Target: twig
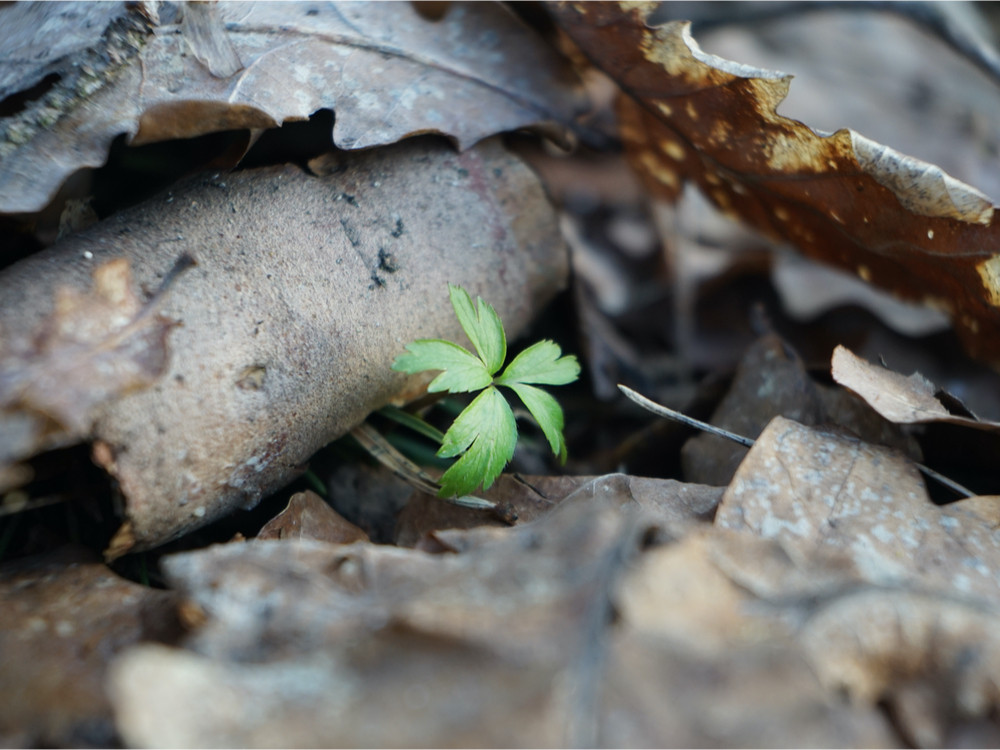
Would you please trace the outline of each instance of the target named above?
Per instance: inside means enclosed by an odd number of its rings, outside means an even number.
[[[752,447],[755,441],[693,418],[652,401],[626,386],[619,384],[618,388],[631,400],[640,406],[658,415],[718,436],[740,444],[748,448]]]
[[[658,415],[735,442],[745,447],[750,448],[755,444],[754,440],[698,420],[652,401],[624,385],[618,384],[618,388],[632,401],[642,407]],[[929,478],[933,479],[962,497],[974,497],[975,493],[932,469],[917,462],[913,462],[917,469]]]

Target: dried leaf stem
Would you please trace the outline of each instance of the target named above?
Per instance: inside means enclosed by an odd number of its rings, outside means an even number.
[[[351,431],[352,437],[374,458],[390,470],[393,474],[409,484],[415,489],[432,496],[437,496],[441,485],[422,469],[407,458],[388,442],[383,435],[366,421]],[[487,500],[469,495],[450,498],[441,498],[445,501],[460,506],[480,510],[496,511],[496,504]]]

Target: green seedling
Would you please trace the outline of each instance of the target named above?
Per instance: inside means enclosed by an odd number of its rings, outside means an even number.
[[[488,489],[513,456],[518,434],[514,413],[499,386],[513,390],[539,425],[555,455],[565,463],[567,449],[563,432],[565,414],[556,399],[536,385],[563,385],[575,381],[581,371],[574,355],[562,356],[560,347],[550,340],[539,341],[518,354],[498,376],[507,354],[507,342],[502,322],[494,309],[479,297],[474,305],[469,294],[460,287],[449,284],[449,295],[458,320],[476,350],[476,356],[457,343],[439,339],[419,339],[406,346],[406,353],[399,355],[391,366],[393,370],[411,374],[431,370],[442,371],[430,383],[428,391],[457,393],[481,391],[457,417],[442,439],[437,456],[458,459],[441,477],[439,496],[446,499],[468,495],[481,486]]]

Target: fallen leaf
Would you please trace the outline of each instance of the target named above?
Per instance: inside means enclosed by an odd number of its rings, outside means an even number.
[[[4,37],[0,78],[7,96],[35,85],[44,74],[56,80],[38,97],[26,100],[25,107],[0,121],[0,212],[39,211],[72,171],[104,164],[111,141],[123,132],[134,145],[225,130],[270,128],[292,120],[302,120],[324,107],[336,111],[333,139],[339,148],[356,149],[392,143],[415,134],[438,133],[452,137],[462,150],[498,132],[538,126],[553,134],[570,124],[582,105],[573,76],[564,60],[500,3],[453,3],[440,21],[424,19],[410,3],[230,3],[202,5],[160,4],[151,16],[149,5],[84,5],[62,15],[42,6],[26,6],[15,11],[22,24]],[[52,40],[83,25],[104,31],[77,47],[58,46],[65,55],[40,64],[32,61],[38,50],[47,50]]]
[[[908,585],[943,595],[973,597],[1000,604],[1000,584],[995,573],[1000,567],[1000,526],[961,502],[941,507],[932,504],[915,465],[896,452],[827,430],[812,428],[776,416],[749,451],[723,497],[714,522],[721,527],[749,531],[764,538],[778,540],[793,560],[810,559],[818,549],[849,561],[865,581],[884,586]]]
[[[723,491],[723,487],[712,487],[666,479],[646,478],[620,474],[610,474],[602,476],[526,476],[502,474],[496,485],[482,496],[495,503],[518,524],[529,523],[543,516],[563,502],[580,502],[602,496],[621,498],[623,502],[634,503],[641,507],[656,511],[659,523],[672,535],[681,535],[686,528],[710,521]],[[457,537],[452,531],[482,527],[506,528],[507,524],[497,518],[495,513],[460,507],[420,493],[415,493],[400,514],[396,528],[395,543],[402,547],[414,547],[431,551],[454,550],[449,543]]]
[[[0,430],[0,463],[9,463],[58,446],[78,442],[89,435],[102,406],[133,391],[150,386],[167,370],[169,359],[167,337],[176,323],[156,311],[162,298],[158,296],[143,304],[134,292],[128,259],[118,258],[99,265],[93,271],[93,289],[84,293],[69,286],[57,287],[51,314],[26,336],[7,335],[0,343],[0,409],[6,422],[24,425],[27,430]]]
[[[302,540],[228,545],[170,557],[163,562],[169,579],[207,612],[207,622],[182,649],[138,646],[117,661],[110,683],[119,728],[128,744],[352,746],[632,746],[889,745],[892,737],[883,719],[870,706],[846,707],[815,678],[804,650],[789,640],[791,628],[765,609],[734,608],[728,627],[756,635],[700,651],[634,624],[631,605],[618,612],[619,585],[641,574],[654,595],[679,602],[675,616],[682,617],[687,597],[674,594],[698,588],[685,565],[658,581],[639,550],[671,550],[645,544],[659,511],[637,507],[624,482],[611,482],[591,498],[562,504],[535,522],[508,529],[485,528],[451,533],[466,538],[461,551],[443,556],[366,544],[337,546]],[[729,582],[730,595],[752,602],[752,596]],[[680,545],[694,555],[715,545]],[[757,549],[775,547],[773,541],[753,540]],[[722,532],[703,524],[703,534]]]
[[[738,366],[731,385],[709,420],[711,424],[750,439],[757,438],[774,417],[779,415],[806,425],[833,423],[846,428],[865,441],[897,448],[916,460],[921,457],[919,446],[913,438],[852,398],[843,398],[843,390],[824,387],[811,379],[799,355],[787,342],[774,333],[761,337],[746,350]],[[686,481],[722,486],[729,484],[748,450],[744,446],[708,433],[700,433],[685,442],[681,453],[682,467]]]
[[[263,526],[257,536],[260,540],[273,539],[314,539],[333,543],[348,544],[358,541],[368,541],[368,535],[361,529],[348,521],[333,509],[314,492],[306,491],[292,495],[286,508]]]
[[[1000,423],[978,419],[954,397],[939,390],[929,381],[918,373],[905,376],[881,366],[872,364],[858,357],[845,347],[839,345],[833,352],[831,366],[832,374],[835,381],[858,394],[875,410],[885,418],[895,423],[906,424],[941,422],[969,427],[992,432],[1000,432]],[[952,408],[945,407],[940,398],[946,398]]]
[[[566,281],[567,261],[554,214],[532,172],[494,141],[458,154],[438,139],[427,138],[356,154],[340,154],[340,170],[320,179],[293,167],[268,168],[200,179],[103,222],[5,270],[0,277],[0,327],[11,340],[27,339],[52,312],[55,288],[79,284],[92,267],[112,258],[127,257],[139,287],[154,288],[180,255],[190,254],[199,264],[179,277],[162,303],[161,314],[180,323],[171,335],[171,365],[156,387],[102,404],[94,425],[95,455],[120,483],[136,549],[154,546],[237,508],[254,506],[260,497],[292,480],[315,451],[360,423],[371,411],[427,382],[390,371],[391,362],[408,341],[426,336],[465,341],[447,299],[448,281],[490,300],[514,336]]]
[[[696,183],[715,204],[769,236],[792,243],[808,256],[842,267],[905,298],[925,302],[947,311],[969,352],[1000,366],[1000,257],[994,253],[1000,239],[991,199],[930,164],[908,157],[846,128],[826,136],[775,112],[788,90],[790,76],[731,62],[701,51],[686,22],[671,22],[652,28],[645,23],[655,4],[601,3],[587,4],[555,3],[550,6],[557,21],[586,55],[623,88],[619,109],[621,133],[635,165],[652,191],[664,198],[675,199],[687,180]]]
[[[823,421],[822,401],[798,354],[778,336],[772,334],[760,338],[745,352],[735,373],[732,384],[710,419],[712,424],[753,440],[758,436],[774,416],[779,415],[807,424],[816,424]],[[684,477],[689,481],[722,486],[728,485],[747,451],[743,446],[708,433],[700,433],[685,442],[681,454]]]
[[[873,590],[852,594],[829,604],[806,624],[801,637],[820,678],[832,690],[843,690],[857,703],[882,701],[889,706],[911,747],[956,747],[961,725],[989,715],[1000,702],[996,676],[1000,667],[1000,638],[996,630],[997,608],[914,591]],[[986,737],[994,741],[1000,737],[1000,727],[995,720],[986,722]]]
[[[602,719],[601,746],[608,747],[892,747],[897,745],[890,731],[874,712],[859,710],[832,701],[813,675],[810,664],[798,647],[785,648],[773,643],[730,649],[704,657],[667,640],[627,631],[615,637],[610,652]]]
[[[842,6],[811,9],[740,22],[730,13],[724,24],[700,26],[696,17],[674,13],[674,18],[692,20],[702,46],[727,59],[744,61],[762,69],[794,71],[794,81],[780,107],[782,115],[828,133],[846,125],[872,139],[937,166],[991,196],[1000,195],[1000,176],[992,159],[982,159],[983,153],[994,153],[1000,142],[1000,100],[997,96],[997,78],[979,69],[940,32],[943,25],[973,24],[970,32],[990,36],[990,22],[976,6],[923,6],[924,15],[903,6]]]
[[[123,579],[87,554],[66,548],[46,555],[9,562],[0,567],[0,596],[3,600],[3,626],[0,630],[0,692],[5,698],[0,704],[0,742],[8,746],[33,747],[107,747],[117,744],[109,700],[103,688],[107,664],[122,649],[140,641],[161,640],[174,641],[180,632],[173,609],[177,597],[171,592],[153,590]]]

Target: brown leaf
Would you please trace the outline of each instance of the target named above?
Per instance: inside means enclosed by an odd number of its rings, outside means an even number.
[[[129,260],[118,257],[94,267],[92,289],[84,293],[70,286],[56,287],[51,313],[25,336],[8,333],[0,343],[0,407],[4,421],[31,425],[26,432],[0,430],[0,461],[7,462],[27,457],[41,450],[86,439],[102,406],[131,392],[154,384],[170,364],[167,338],[175,322],[155,312],[161,300],[158,296],[143,304],[133,290]]]
[[[980,157],[1000,146],[1000,97],[996,96],[997,78],[976,68],[964,53],[944,42],[942,27],[973,26],[972,33],[990,34],[989,20],[974,6],[939,6],[937,24],[927,16],[920,18],[903,6],[829,6],[804,13],[777,13],[752,21],[728,15],[724,24],[704,24],[698,38],[703,47],[731,60],[752,61],[756,67],[794,72],[794,81],[780,107],[783,115],[829,133],[845,125],[893,148],[936,165],[992,196],[1000,195],[1000,174],[991,160]],[[691,20],[699,29],[698,18],[711,12],[711,6],[700,6],[693,17],[677,9],[672,16]]]
[[[164,562],[168,577],[209,615],[187,650],[137,647],[117,662],[110,684],[121,732],[129,744],[352,746],[746,746],[799,744],[885,746],[891,738],[879,715],[866,706],[845,708],[814,676],[802,648],[791,642],[790,628],[722,575],[703,600],[728,586],[727,597],[746,600],[748,607],[733,608],[724,627],[743,637],[716,641],[699,650],[655,632],[656,625],[635,618],[630,596],[619,613],[619,583],[640,575],[647,595],[678,603],[671,614],[680,619],[710,560],[687,566],[682,559],[724,549],[736,534],[703,526],[703,534],[722,534],[716,544],[678,544],[679,562],[671,571],[635,558],[650,533],[670,511],[637,509],[625,483],[609,483],[591,499],[565,503],[533,523],[513,528],[465,530],[464,551],[443,556],[360,543],[347,548],[304,541],[229,545],[171,557]],[[753,539],[740,550],[774,548],[775,543]],[[695,619],[716,616],[720,610],[700,608]],[[653,546],[651,554],[667,554],[675,548]]]
[[[898,448],[913,458],[920,459],[920,450],[915,440],[840,389],[825,388],[810,378],[800,357],[788,343],[775,334],[768,334],[755,341],[743,355],[729,390],[711,416],[711,424],[754,440],[776,415],[807,425],[831,423],[847,428],[860,437],[874,443]],[[729,485],[748,449],[727,439],[701,432],[683,445],[681,456],[685,480],[719,486]]]
[[[273,127],[289,120],[301,120],[323,108],[335,110],[334,144],[352,150],[386,144],[423,132],[449,135],[463,149],[495,133],[538,125],[554,131],[570,122],[582,105],[566,63],[500,3],[453,3],[440,22],[425,19],[408,3],[228,3],[159,5],[159,17],[149,18],[147,6],[129,7],[109,24],[110,8],[80,5],[68,23],[43,7],[20,10],[26,26],[3,38],[9,52],[0,54],[0,79],[11,92],[34,85],[43,74],[61,76],[41,97],[27,101],[23,110],[0,120],[0,163],[0,212],[38,212],[68,175],[80,168],[104,163],[111,140],[123,132],[134,145],[231,129]],[[88,48],[40,66],[30,59],[58,33],[58,24],[93,24],[106,32]]]
[[[939,508],[931,502],[915,465],[890,449],[874,446],[827,430],[813,429],[780,417],[774,419],[749,451],[720,503],[715,524],[778,540],[793,560],[810,559],[818,547],[827,554],[849,561],[864,580],[881,585],[911,584],[942,593],[971,596],[1000,603],[1000,585],[995,571],[1000,570],[1000,532],[995,519],[985,520],[978,509],[983,500],[976,498],[971,511],[965,501]]]
[[[141,640],[173,640],[177,634],[177,619],[171,614],[176,597],[172,592],[158,591],[121,579],[102,564],[77,551],[66,549],[43,556],[20,560],[0,566],[0,595],[3,601],[3,626],[0,630],[0,693],[0,742],[8,746],[106,747],[116,744],[110,704],[104,690],[104,676],[109,661],[122,649]]]
[[[645,24],[654,4],[603,3],[581,4],[557,3],[552,6],[556,19],[594,63],[619,83],[624,93],[619,108],[622,136],[649,188],[665,198],[675,199],[686,180],[694,181],[719,207],[769,235],[792,243],[805,254],[846,269],[905,298],[928,302],[949,312],[969,351],[1000,365],[1000,256],[995,254],[1000,234],[990,199],[929,164],[913,159],[846,129],[824,136],[775,112],[788,90],[790,76],[734,63],[703,52],[691,36],[686,22],[670,22],[654,28]]]
[[[140,287],[154,287],[182,253],[193,256],[199,265],[180,276],[162,302],[162,314],[181,323],[171,335],[171,366],[156,387],[102,405],[92,434],[103,447],[96,455],[118,480],[127,501],[126,513],[138,548],[155,545],[240,507],[247,507],[294,478],[314,451],[358,425],[371,411],[427,382],[392,372],[389,366],[408,341],[426,336],[465,340],[446,295],[448,281],[490,300],[512,336],[522,330],[537,310],[565,283],[568,262],[555,217],[535,176],[497,142],[486,142],[459,155],[439,139],[426,138],[355,154],[340,154],[340,170],[322,179],[289,166],[203,178],[105,221],[0,273],[0,325],[6,338],[28,337],[50,314],[55,288],[80,281],[87,269],[112,257],[127,257]]]
[[[895,423],[908,424],[934,422],[944,422],[994,432],[1000,432],[1000,423],[978,419],[960,405],[954,397],[946,395],[950,403],[961,408],[965,413],[956,413],[945,406],[939,399],[941,391],[919,373],[904,376],[881,366],[872,364],[858,357],[843,346],[837,346],[832,356],[831,369],[834,380],[858,394],[874,409],[885,418]]]
[[[292,495],[286,508],[263,526],[257,536],[260,540],[273,539],[312,539],[333,543],[348,544],[358,541],[369,541],[368,536],[364,531],[345,519],[311,490]]]
[[[914,592],[874,590],[852,594],[830,604],[807,624],[801,638],[821,679],[832,690],[844,690],[856,703],[884,701],[896,717],[908,744],[918,747],[957,747],[961,723],[989,713],[1000,701],[996,678],[1000,665],[1000,638],[996,626],[997,608]],[[1000,728],[995,721],[985,723],[985,739],[974,744],[993,745],[1000,736]]]
[[[534,522],[562,503],[583,502],[606,497],[656,513],[658,523],[669,536],[680,536],[689,528],[710,521],[724,489],[668,479],[647,478],[621,474],[590,476],[521,477],[504,474],[483,497],[498,504],[503,513],[513,518],[517,524]],[[417,493],[400,514],[396,532],[396,545],[435,552],[467,550],[468,538],[458,531],[480,527],[505,528],[508,524],[498,519],[496,513],[463,508]]]
[[[780,415],[807,424],[823,422],[823,405],[818,390],[807,374],[804,365],[796,352],[778,336],[772,334],[760,338],[745,352],[735,373],[732,385],[712,415],[711,423],[747,438],[755,439],[775,415]],[[684,443],[681,455],[685,480],[721,486],[728,485],[747,451],[745,447],[711,434],[701,433]]]

